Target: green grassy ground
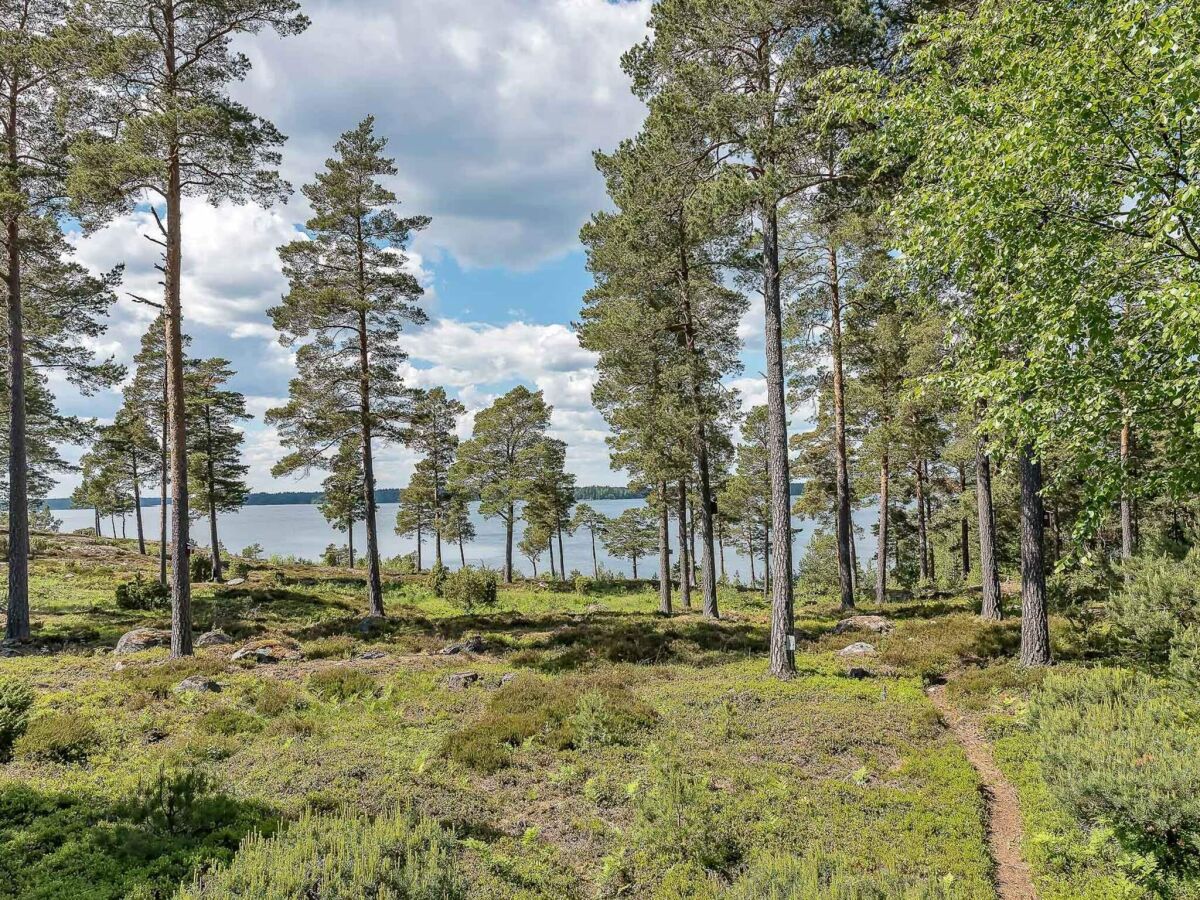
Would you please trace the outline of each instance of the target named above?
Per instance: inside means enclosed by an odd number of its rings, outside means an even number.
[[[588,594],[505,589],[496,608],[465,617],[414,581],[389,583],[387,627],[362,633],[362,586],[332,570],[260,568],[240,587],[196,586],[196,626],[219,625],[236,638],[234,646],[201,651],[194,660],[169,662],[163,649],[117,658],[107,651],[133,626],[165,626],[166,615],[118,610],[113,587],[153,565],[119,546],[59,542],[34,563],[34,619],[41,646],[0,666],[36,692],[30,731],[0,771],[0,897],[170,897],[218,863],[227,863],[253,832],[294,844],[311,815],[330,815],[351,845],[369,846],[374,825],[399,808],[436,822],[445,836],[457,890],[400,888],[388,896],[507,898],[993,897],[978,780],[923,692],[924,680],[1008,657],[1016,640],[1013,625],[985,625],[972,615],[969,600],[891,605],[883,612],[899,624],[888,637],[832,633],[837,609],[818,602],[799,606],[800,676],[786,684],[765,676],[766,610],[759,596],[722,591],[724,619],[717,624],[690,614],[660,618],[650,592]],[[242,641],[268,637],[295,642],[306,658],[267,666],[229,660]],[[1000,750],[1031,808],[1053,803],[1038,793],[1037,777],[1011,726]],[[859,639],[878,643],[869,678],[852,677],[835,651]],[[1108,872],[1100,860],[1057,896],[1137,896],[1102,891]],[[487,649],[479,655],[441,656],[437,650],[470,634],[482,635]],[[173,687],[192,673],[213,678],[221,692],[177,694]],[[981,709],[1000,695],[985,674],[971,687]],[[466,690],[450,690],[447,676],[468,670],[481,678]],[[1042,874],[1059,864],[1053,853],[1030,855]]]

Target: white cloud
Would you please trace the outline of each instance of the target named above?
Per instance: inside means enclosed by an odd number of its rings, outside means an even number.
[[[447,249],[465,265],[529,267],[575,247],[579,225],[603,202],[602,184],[592,168],[590,153],[634,132],[644,114],[619,66],[620,55],[645,36],[650,0],[489,0],[309,0],[304,8],[314,24],[304,35],[282,41],[266,33],[246,43],[255,68],[237,94],[255,111],[268,116],[291,138],[285,152],[285,172],[295,185],[307,182],[327,157],[334,140],[368,114],[377,115],[377,132],[391,138],[389,150],[398,160],[397,190],[409,211],[432,215],[435,221],[416,246]]]

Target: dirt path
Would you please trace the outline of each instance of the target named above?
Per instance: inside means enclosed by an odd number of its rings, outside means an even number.
[[[988,844],[994,862],[997,893],[1000,900],[1038,900],[1028,866],[1021,855],[1022,829],[1019,805],[1015,790],[994,762],[988,742],[981,736],[972,723],[947,701],[941,685],[928,689],[928,695],[952,733],[962,746],[968,759],[981,779],[986,805],[986,823]]]

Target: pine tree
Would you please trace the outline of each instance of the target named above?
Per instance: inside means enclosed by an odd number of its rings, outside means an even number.
[[[597,285],[586,298],[585,318],[594,325],[580,329],[581,344],[600,353],[598,368],[610,371],[611,388],[597,391],[611,424],[618,421],[619,404],[643,405],[652,397],[671,395],[671,426],[677,445],[674,473],[668,473],[665,458],[656,465],[667,480],[696,484],[701,535],[700,579],[706,616],[717,617],[710,434],[729,400],[721,379],[741,372],[737,326],[747,306],[742,295],[725,287],[722,268],[731,252],[730,238],[736,219],[696,200],[699,186],[712,175],[712,165],[696,137],[674,127],[671,118],[652,113],[639,136],[610,155],[597,154],[596,161],[619,212],[596,214],[582,234]],[[659,390],[648,396],[639,392],[616,393],[612,388],[639,378],[627,370],[630,362],[626,349],[630,340],[654,340]],[[643,322],[624,321],[624,330],[601,327],[601,318],[622,316],[629,297],[642,299]],[[685,607],[690,607],[691,562],[681,565],[681,589]],[[655,427],[661,431],[668,421],[659,416]],[[686,529],[686,514],[679,517],[680,527]],[[681,553],[687,553],[688,542],[680,541]]]
[[[445,505],[445,519],[442,536],[445,540],[458,545],[461,566],[466,568],[465,544],[476,539],[476,529],[471,519],[468,496],[461,491],[451,489],[450,495]]]
[[[222,564],[218,531],[218,513],[236,511],[242,507],[250,490],[245,478],[249,467],[242,462],[243,431],[239,425],[252,417],[246,412],[244,395],[225,387],[234,374],[226,359],[212,358],[190,362],[186,377],[186,415],[188,421],[189,492],[197,508],[204,510],[209,520],[213,581],[222,581]]]
[[[362,454],[355,435],[343,440],[329,464],[329,474],[323,481],[323,493],[319,508],[326,520],[339,531],[346,531],[348,538],[347,550],[349,567],[354,568],[355,562],[353,525],[357,521],[364,521],[366,514],[366,503],[362,465]]]
[[[442,543],[446,526],[447,479],[459,442],[456,430],[458,418],[467,412],[464,405],[457,400],[448,397],[444,389],[439,387],[423,393],[416,403],[408,445],[424,456],[433,483],[435,555],[437,565],[442,566]]]
[[[658,539],[650,511],[635,507],[624,511],[610,522],[602,534],[602,540],[608,552],[617,559],[630,559],[632,566],[632,575],[634,579],[638,578],[637,564],[639,559],[653,551],[657,545]],[[669,579],[669,573],[660,573],[660,578]]]
[[[134,376],[123,390],[124,406],[156,432],[159,447],[158,471],[160,491],[159,522],[159,582],[166,585],[168,575],[168,527],[170,472],[170,440],[168,412],[166,334],[165,317],[160,313],[151,323],[141,339],[139,351],[134,355]],[[184,353],[190,345],[191,338],[185,334],[181,336]]]
[[[518,503],[527,498],[528,474],[525,455],[543,439],[550,422],[552,408],[545,403],[542,392],[532,392],[523,386],[518,386],[499,398],[489,407],[476,414],[471,439],[462,443],[450,475],[451,486],[480,498],[480,513],[486,517],[499,517],[506,524],[504,581],[512,583],[514,535]]]
[[[586,503],[581,503],[576,506],[571,522],[569,531],[573,534],[585,528],[589,533],[593,566],[593,577],[599,580],[600,574],[596,546],[596,539],[598,534],[602,534],[610,519]]]
[[[161,455],[161,448],[145,419],[124,405],[118,412],[112,425],[100,429],[94,453],[103,460],[102,465],[120,473],[121,480],[128,486],[132,496],[132,509],[135,515],[139,553],[146,555],[144,527],[141,509],[141,490],[143,484],[158,478]]]
[[[406,355],[399,343],[405,324],[425,322],[425,313],[415,305],[424,291],[404,266],[404,250],[412,234],[428,225],[427,217],[400,218],[395,211],[397,197],[380,182],[396,173],[394,162],[382,155],[387,142],[375,136],[373,117],[340,138],[326,167],[304,191],[315,213],[306,225],[313,239],[294,241],[279,249],[290,288],[282,303],[269,311],[284,346],[300,345],[296,355],[299,376],[291,382],[289,404],[268,413],[267,422],[279,426],[283,442],[292,452],[274,468],[277,475],[331,466],[331,452],[354,434],[361,452],[365,511],[368,602],[371,616],[384,615],[376,516],[374,456],[377,443],[408,440],[407,426],[414,416],[414,395],[397,372]]]
[[[191,596],[187,555],[190,515],[181,284],[182,268],[182,204],[184,197],[203,197],[213,203],[222,201],[270,203],[290,192],[276,172],[283,135],[224,93],[230,82],[243,80],[250,67],[248,58],[232,46],[235,39],[270,28],[282,36],[298,34],[309,24],[294,0],[223,0],[219,3],[198,3],[181,0],[93,0],[78,7],[85,26],[100,36],[92,53],[107,121],[121,125],[88,135],[74,146],[77,163],[69,184],[84,213],[129,208],[151,194],[163,253],[166,374],[171,455],[172,656],[192,654]]]
[[[570,527],[570,511],[574,504],[574,476],[565,471],[566,444],[558,439],[544,438],[525,450],[521,458],[527,480],[524,490],[525,503],[523,513],[525,519],[545,534],[551,542],[557,540],[558,554],[558,576],[565,579],[566,573],[562,532]],[[554,550],[552,545],[549,551],[553,569]]]
[[[423,570],[422,549],[424,535],[435,531],[437,526],[438,506],[436,482],[432,465],[426,460],[422,460],[416,467],[407,486],[399,492],[399,506],[395,522],[395,533],[401,536],[415,536],[417,542],[416,551],[416,569],[419,574]]]

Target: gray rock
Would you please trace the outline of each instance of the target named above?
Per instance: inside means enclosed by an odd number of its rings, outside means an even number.
[[[235,578],[225,582],[226,586],[230,586],[230,587],[242,585],[246,583],[246,578]]]
[[[251,644],[244,647],[235,652],[230,658],[235,661],[250,659],[262,664],[271,664],[283,661],[291,661],[303,659],[300,651],[280,644],[271,642],[272,643]]]
[[[452,690],[460,691],[466,689],[480,680],[480,674],[473,672],[464,672],[450,675],[447,681],[447,686]]]
[[[200,636],[196,641],[196,646],[201,648],[227,645],[233,644],[233,639],[221,629],[215,629]]]
[[[482,638],[477,635],[472,635],[464,641],[446,646],[438,652],[442,655],[456,655],[462,653],[480,653],[484,651],[486,646]]]
[[[834,634],[841,634],[850,631],[866,631],[874,633],[885,634],[891,632],[894,628],[894,624],[889,620],[879,615],[858,615],[840,621],[834,630]]]
[[[157,629],[136,629],[123,635],[117,643],[114,653],[119,654],[133,653],[170,644],[171,636],[169,631]]]
[[[876,651],[874,646],[868,643],[862,642],[857,642],[839,651],[837,655],[843,657],[874,655]]]
[[[216,693],[222,690],[221,685],[212,679],[199,675],[187,677],[175,688],[175,693],[185,693],[189,692],[202,693]]]
[[[516,680],[517,676],[516,673],[506,673],[501,677],[500,682],[501,686],[506,685]]]
[[[376,650],[365,652],[359,655],[358,659],[369,660],[373,660],[385,658],[387,655],[384,651]]]

